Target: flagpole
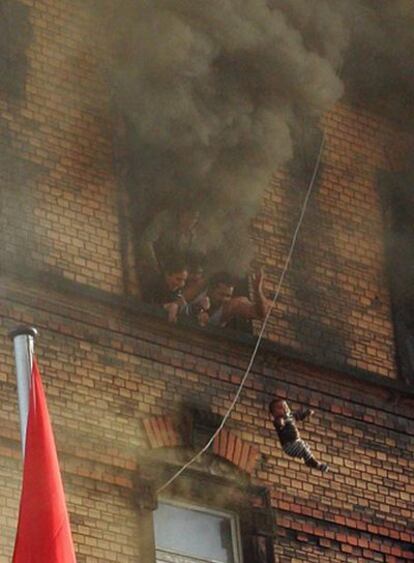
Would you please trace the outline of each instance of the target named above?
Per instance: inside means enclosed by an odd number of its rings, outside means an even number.
[[[29,407],[30,390],[35,338],[37,337],[38,332],[34,327],[22,326],[10,331],[9,336],[13,340],[16,369],[17,386],[20,417],[20,428],[23,458],[25,453],[26,436]]]

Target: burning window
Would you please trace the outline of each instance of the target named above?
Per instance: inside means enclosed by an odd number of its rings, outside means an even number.
[[[156,547],[156,563],[242,563],[240,544],[239,524],[237,516],[232,513],[217,511],[198,506],[161,502],[154,514],[155,543]]]

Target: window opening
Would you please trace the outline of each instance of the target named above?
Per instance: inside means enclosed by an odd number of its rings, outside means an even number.
[[[414,231],[414,200],[411,189],[414,177],[414,169],[403,172],[383,174],[382,181],[380,185],[382,198],[385,229],[385,247],[388,273],[391,292],[394,325],[396,342],[397,358],[401,375],[407,383],[412,383],[414,379]]]
[[[233,513],[218,511],[203,507],[178,503],[160,502],[157,509],[154,513],[154,526],[157,563],[242,563],[241,555],[239,525],[238,517]]]

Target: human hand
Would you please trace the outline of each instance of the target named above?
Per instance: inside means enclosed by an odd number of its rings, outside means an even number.
[[[210,299],[208,296],[204,296],[200,301],[199,304],[200,310],[208,311],[210,308],[211,304]]]
[[[168,316],[168,322],[172,323],[176,323],[177,321],[179,309],[179,304],[175,302],[170,302],[172,303],[168,303],[163,306],[164,308],[167,312]]]
[[[211,305],[210,300],[208,296],[206,296],[200,301],[199,306],[199,308],[197,312],[197,319],[200,326],[205,327],[208,323],[209,319],[209,315],[208,310],[209,310]]]
[[[208,312],[203,309],[201,309],[198,314],[197,316],[198,324],[202,327],[208,326],[207,325],[209,320],[209,316]]]
[[[253,275],[252,279],[254,291],[258,293],[262,293],[263,289],[264,277],[264,267],[262,267]]]

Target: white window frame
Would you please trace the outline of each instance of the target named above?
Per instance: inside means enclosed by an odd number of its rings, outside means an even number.
[[[167,504],[178,507],[185,508],[203,513],[214,515],[227,518],[230,522],[231,533],[232,537],[232,543],[234,559],[234,563],[243,563],[241,539],[240,527],[240,523],[238,514],[232,511],[222,510],[200,505],[196,505],[182,501],[166,499],[159,499],[159,504]],[[170,552],[174,555],[190,558],[194,558],[194,562],[198,561],[196,557],[192,557],[186,554]],[[168,550],[158,548],[168,553]],[[157,546],[155,543],[155,550],[157,550]],[[212,561],[212,563],[218,563],[213,561]]]

